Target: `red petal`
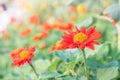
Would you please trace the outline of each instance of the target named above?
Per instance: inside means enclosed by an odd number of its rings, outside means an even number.
[[[88,35],[94,32],[96,27],[96,26],[89,28],[87,32],[85,33]]]
[[[91,34],[90,39],[91,40],[96,40],[101,38],[101,32],[95,32]]]
[[[75,27],[77,32],[81,32],[80,31],[77,26]]]
[[[89,44],[85,46],[89,48],[93,50],[94,50],[94,45],[93,44]]]
[[[86,33],[86,28],[84,27],[82,27],[81,32]]]

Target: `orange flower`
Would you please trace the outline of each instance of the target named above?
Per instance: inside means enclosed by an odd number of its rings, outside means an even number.
[[[32,31],[31,28],[27,28],[23,30],[20,34],[21,37],[25,37],[29,35]]]
[[[74,12],[76,10],[75,6],[70,6],[68,9],[69,12]]]
[[[58,18],[57,21],[59,23],[63,22],[63,19],[62,18]]]
[[[10,34],[9,33],[5,33],[2,37],[3,40],[5,40],[9,38],[10,38]]]
[[[71,21],[72,20],[76,20],[77,16],[73,14],[73,15],[70,16]]]
[[[41,48],[45,48],[47,46],[46,41],[45,43],[44,41],[40,43],[39,46]]]
[[[59,29],[62,30],[71,30],[74,26],[74,24],[70,22],[66,22],[66,23],[59,25]]]
[[[11,17],[10,22],[10,24],[12,24],[16,22],[16,18],[15,17]]]
[[[49,31],[56,28],[59,24],[55,23],[45,23],[42,25],[44,30],[47,31]]]
[[[68,46],[66,45],[62,45],[65,44],[62,40],[58,40],[60,41],[57,41],[55,46],[52,46],[51,51],[58,50],[63,50],[68,48]]]
[[[31,24],[38,24],[39,22],[39,16],[35,14],[31,16],[29,22]]]
[[[80,31],[76,26],[76,31],[75,32],[71,32],[65,33],[64,34],[62,37],[63,39],[61,45],[69,48],[77,48],[84,49],[86,47],[90,48],[90,49],[94,50],[94,44],[99,44],[99,43],[95,41],[101,38],[101,33],[96,31],[95,29],[95,25],[94,27],[92,27],[87,30],[83,27]],[[64,49],[63,47],[62,49]],[[58,48],[57,50],[59,50]]]
[[[27,62],[29,64],[31,64],[31,60],[34,56],[35,47],[26,47],[26,49],[24,49],[20,48],[12,51],[10,55],[13,60],[13,65],[16,66],[20,66]]]
[[[44,38],[48,36],[48,32],[42,32],[44,33],[40,33],[33,37],[33,41],[37,41]]]

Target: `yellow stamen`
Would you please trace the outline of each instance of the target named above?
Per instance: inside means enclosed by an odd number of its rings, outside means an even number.
[[[20,55],[20,60],[22,60],[26,58],[30,55],[30,52],[25,50],[21,52]]]
[[[87,35],[81,32],[75,35],[74,36],[73,40],[74,42],[80,44],[78,43],[83,43],[84,42],[88,39]]]
[[[58,47],[61,46],[61,40],[60,40],[56,42],[56,46]]]

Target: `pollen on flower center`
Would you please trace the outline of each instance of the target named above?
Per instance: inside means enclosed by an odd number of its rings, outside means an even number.
[[[88,38],[87,35],[81,32],[75,35],[74,36],[73,41],[76,43],[81,43],[85,42]]]
[[[60,40],[56,42],[56,46],[60,46],[61,44],[61,40]]]
[[[22,60],[26,58],[30,55],[30,52],[25,50],[21,52],[20,55],[20,59]]]

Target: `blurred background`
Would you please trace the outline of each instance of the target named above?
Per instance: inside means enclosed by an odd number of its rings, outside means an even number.
[[[98,52],[97,50],[98,55],[93,56],[97,60],[99,60],[104,63],[111,62],[109,61],[120,59],[120,57],[116,59],[117,55],[118,54],[112,54],[116,52],[117,42],[117,31],[113,24],[110,22],[106,20],[96,19],[96,15],[103,15],[103,11],[110,6],[114,4],[120,4],[120,0],[0,0],[0,62],[0,79],[3,80],[29,80],[34,79],[35,75],[31,72],[31,68],[29,68],[27,64],[21,67],[22,68],[14,67],[13,68],[12,61],[9,55],[11,51],[16,49],[17,48],[23,48],[27,46],[36,46],[36,49],[35,56],[33,59],[33,63],[38,71],[42,72],[49,69],[47,68],[56,61],[56,56],[51,54],[51,47],[56,44],[56,41],[60,40],[64,32],[68,30],[74,29],[75,26],[78,26],[79,28],[83,27],[83,26],[88,28],[88,27],[96,25],[97,30],[101,31],[103,36],[101,40],[99,41],[102,43],[104,47],[100,48]],[[108,47],[105,46],[104,45],[110,43],[112,44],[112,45]],[[75,53],[76,49],[75,51],[70,51],[74,53]],[[107,53],[111,52],[111,55]],[[50,69],[51,70],[54,68]]]

